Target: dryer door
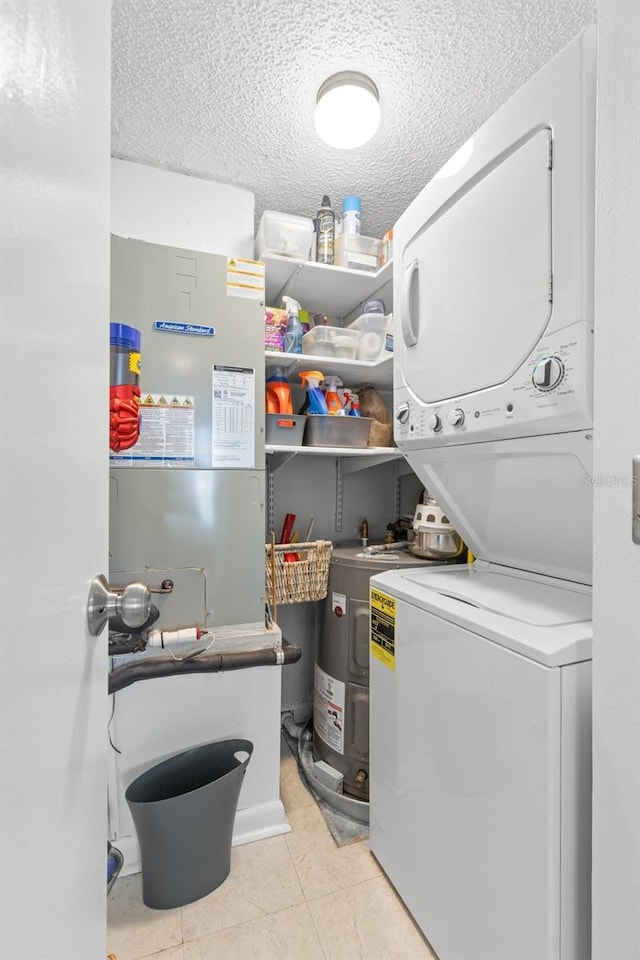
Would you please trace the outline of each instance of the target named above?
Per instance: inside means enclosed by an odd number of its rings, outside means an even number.
[[[449,199],[427,222],[404,248],[399,306],[401,328],[400,345],[405,383],[421,401],[429,403],[454,398],[507,381],[523,364],[547,327],[551,314],[552,226],[552,191],[550,161],[551,130],[540,128],[494,159]]]

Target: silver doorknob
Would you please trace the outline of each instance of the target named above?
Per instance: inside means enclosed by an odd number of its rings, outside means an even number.
[[[141,582],[132,582],[121,589],[113,590],[103,575],[99,575],[91,582],[87,607],[87,615],[88,629],[91,636],[98,636],[111,617],[119,616],[126,626],[136,630],[145,623],[150,614],[151,597],[149,587]]]

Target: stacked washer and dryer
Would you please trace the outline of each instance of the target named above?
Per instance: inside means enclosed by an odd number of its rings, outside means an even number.
[[[590,27],[498,110],[422,191],[394,228],[394,301],[396,312],[394,385],[395,439],[415,473],[440,504],[477,559],[473,565],[386,572],[371,580],[370,757],[371,848],[441,960],[564,960],[590,957],[591,789],[591,610],[593,286],[595,107],[595,28]]]

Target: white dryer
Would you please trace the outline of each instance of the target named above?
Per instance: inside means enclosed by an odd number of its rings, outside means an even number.
[[[371,580],[370,820],[372,849],[441,960],[587,960],[590,954],[591,487],[595,102],[595,28],[589,28],[521,89],[461,149],[420,194],[394,228],[394,300],[396,315],[394,370],[395,437],[407,460],[479,560],[471,567],[382,573]]]
[[[458,152],[418,196],[394,227],[394,287],[395,319],[394,392],[395,438],[410,464],[476,555],[496,562],[587,583],[591,580],[591,474],[595,108],[595,28],[589,28],[506,103]]]

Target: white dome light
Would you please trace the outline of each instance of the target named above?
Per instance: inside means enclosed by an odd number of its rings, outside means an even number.
[[[332,76],[322,84],[318,93],[314,119],[315,129],[322,140],[331,146],[340,149],[352,149],[362,145],[370,140],[378,129],[381,116],[377,88],[371,80],[361,73],[345,72]]]

